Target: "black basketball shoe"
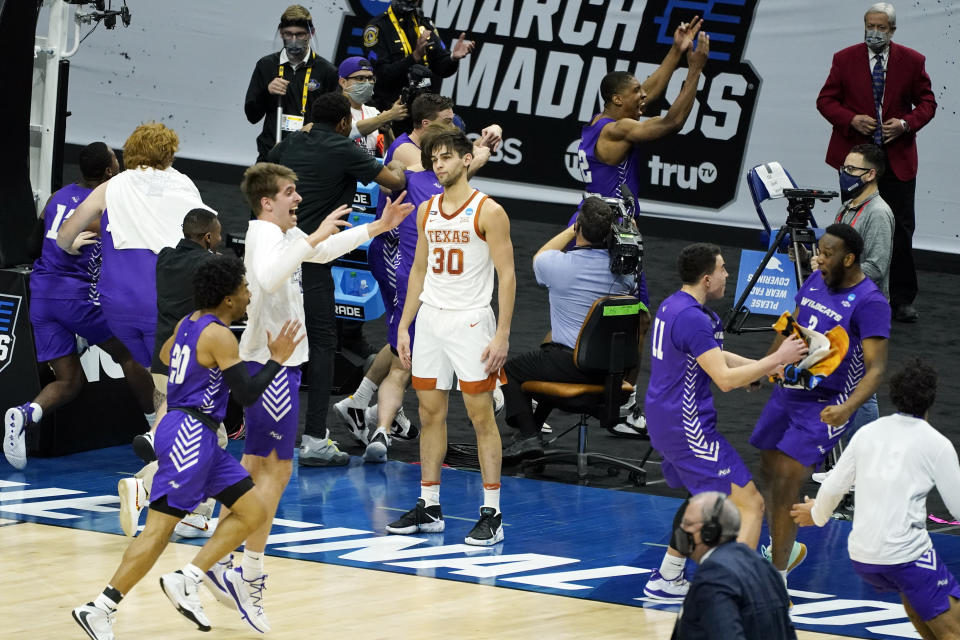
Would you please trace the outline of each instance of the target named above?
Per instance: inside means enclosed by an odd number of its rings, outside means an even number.
[[[405,513],[402,517],[386,526],[386,532],[393,534],[411,534],[419,532],[426,533],[436,533],[444,531],[444,523],[440,505],[426,507],[424,499],[419,498],[415,508]]]

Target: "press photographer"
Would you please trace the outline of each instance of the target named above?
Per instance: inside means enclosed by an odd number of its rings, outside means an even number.
[[[587,197],[573,226],[565,229],[540,248],[533,258],[533,268],[538,283],[549,289],[551,338],[537,349],[508,360],[504,367],[508,382],[503,387],[506,423],[520,432],[515,441],[504,450],[504,460],[539,456],[544,452],[539,427],[534,418],[530,398],[520,390],[526,380],[537,380],[573,383],[602,383],[602,379],[587,375],[576,367],[573,355],[578,335],[589,310],[598,298],[608,295],[635,295],[641,254],[639,236],[623,225],[619,205],[616,211],[600,197]]]
[[[392,0],[388,10],[370,21],[363,32],[364,57],[371,61],[377,80],[372,104],[382,111],[387,110],[400,95],[402,90],[412,82],[409,73],[413,65],[421,65],[428,72],[427,76],[418,70],[417,84],[421,84],[425,77],[447,78],[457,71],[459,60],[472,52],[476,44],[461,33],[451,49],[447,49],[431,20],[422,13],[422,0]]]

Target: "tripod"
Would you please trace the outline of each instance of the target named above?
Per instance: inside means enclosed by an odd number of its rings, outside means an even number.
[[[787,217],[757,268],[751,277],[748,284],[733,307],[727,314],[724,320],[724,329],[739,334],[747,332],[766,331],[772,330],[769,326],[759,327],[743,327],[750,313],[749,309],[744,306],[746,302],[773,255],[777,250],[785,238],[789,234],[794,257],[793,261],[796,275],[796,283],[798,288],[804,279],[801,255],[801,248],[809,246],[812,255],[817,255],[817,237],[811,225],[811,212],[814,200],[826,202],[838,196],[837,192],[809,189],[783,189],[783,195],[788,198]]]

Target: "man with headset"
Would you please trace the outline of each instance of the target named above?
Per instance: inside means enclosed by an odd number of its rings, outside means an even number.
[[[728,640],[795,640],[797,636],[788,612],[790,605],[785,586],[776,570],[750,547],[736,541],[740,525],[740,516],[737,508],[723,493],[710,491],[692,496],[674,529],[671,546],[700,565],[685,599],[672,636],[672,640],[695,640],[713,638]]]

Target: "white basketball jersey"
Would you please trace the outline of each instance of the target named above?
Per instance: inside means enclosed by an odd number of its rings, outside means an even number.
[[[441,207],[443,195],[433,196],[428,205],[428,211],[423,224],[428,248],[427,264],[423,290],[420,296],[421,302],[437,308],[462,310],[486,307],[491,303],[494,280],[494,267],[487,242],[479,230],[479,213],[483,202],[488,196],[475,189],[465,204],[458,210],[450,214],[443,213]]]

